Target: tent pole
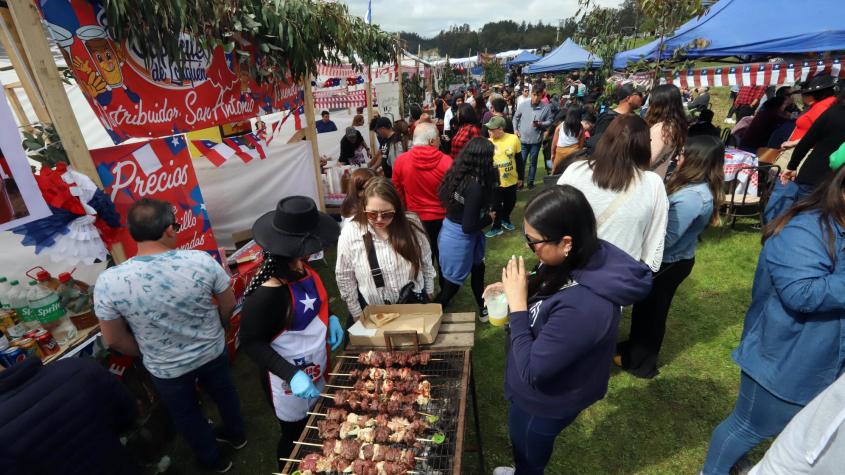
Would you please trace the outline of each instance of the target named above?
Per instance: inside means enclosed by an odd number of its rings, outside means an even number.
[[[33,79],[33,75],[30,65],[22,51],[24,49],[19,36],[14,27],[14,23],[9,8],[0,8],[0,29],[2,29],[2,34],[0,34],[0,43],[6,51],[13,67],[19,78],[20,84],[24,90],[32,106],[38,121],[44,123],[50,123],[50,116],[46,108],[43,100]],[[29,119],[20,124],[23,125],[29,123]]]
[[[371,124],[374,116],[372,78],[372,74],[371,65],[367,65],[367,71],[366,94],[368,120],[367,121],[367,128]],[[374,155],[378,148],[376,138],[374,131],[370,128],[369,135],[369,139],[370,149]]]
[[[60,138],[71,165],[79,172],[88,176],[99,188],[104,188],[99,176],[67,96],[42,26],[40,15],[33,1],[27,0],[7,0],[11,15],[12,25],[6,25],[19,34],[24,53],[30,65],[35,84],[43,99],[45,107]],[[119,263],[127,260],[121,243],[112,245],[111,254],[115,262]]]
[[[322,181],[321,163],[317,138],[314,97],[311,84],[311,79],[307,77],[303,79],[304,87],[304,98],[305,102],[304,106],[306,119],[306,136],[311,145],[311,149],[313,157],[314,168],[318,194],[318,203],[321,210],[326,211],[324,192]]]

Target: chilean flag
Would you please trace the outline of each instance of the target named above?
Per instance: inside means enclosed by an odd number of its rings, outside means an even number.
[[[225,143],[219,143],[219,144],[209,140],[195,140],[191,142],[215,167],[219,167],[225,163],[229,158],[237,152],[234,149]]]

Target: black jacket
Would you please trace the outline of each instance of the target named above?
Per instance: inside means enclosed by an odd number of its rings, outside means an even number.
[[[0,373],[0,472],[10,475],[39,474],[85,475],[132,474],[136,473],[118,439],[119,432],[130,427],[136,415],[136,407],[134,399],[115,377],[91,359],[70,358],[43,367],[39,359],[28,359]]]

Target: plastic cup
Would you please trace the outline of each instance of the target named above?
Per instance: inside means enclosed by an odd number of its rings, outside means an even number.
[[[509,308],[506,296],[503,292],[496,290],[491,290],[485,297],[485,305],[488,311],[489,322],[494,326],[503,326],[508,323]]]

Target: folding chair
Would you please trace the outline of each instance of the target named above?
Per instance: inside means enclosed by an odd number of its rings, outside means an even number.
[[[734,179],[726,184],[727,190],[724,203],[725,211],[725,219],[731,221],[730,228],[734,228],[737,218],[742,217],[758,217],[762,227],[762,215],[775,183],[781,172],[780,165],[762,164],[756,167],[743,167],[739,169]],[[750,184],[756,174],[758,185],[757,194],[749,194]],[[743,183],[743,176],[747,176],[747,183]]]

